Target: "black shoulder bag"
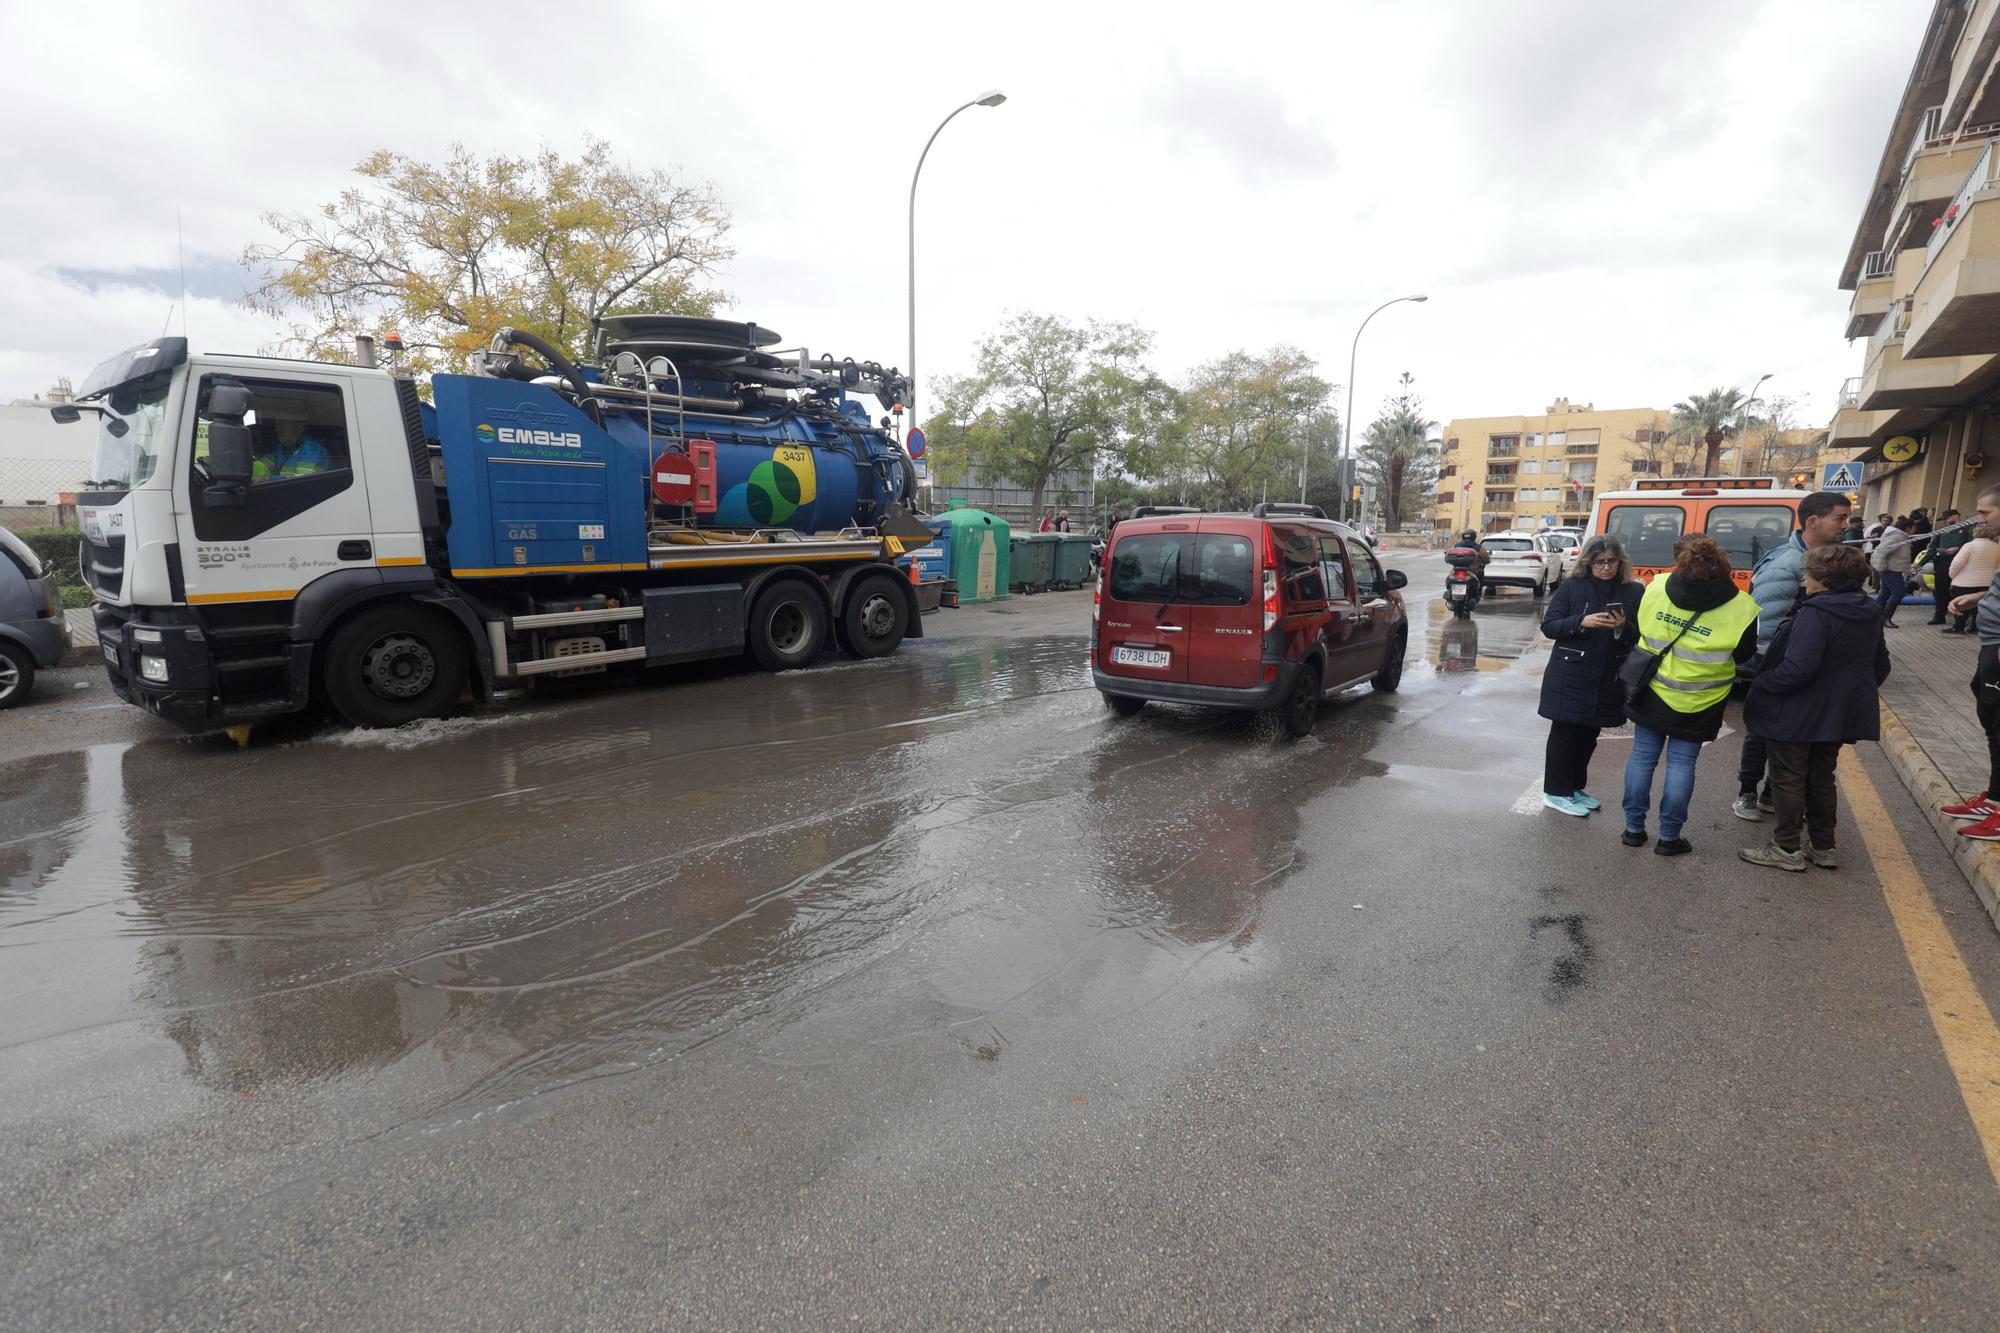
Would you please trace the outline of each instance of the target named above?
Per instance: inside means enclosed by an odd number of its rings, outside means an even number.
[[[1662,658],[1694,625],[1702,612],[1695,612],[1659,655],[1640,644],[1634,646],[1617,673],[1626,703],[1630,705],[1648,688],[1658,670]]]

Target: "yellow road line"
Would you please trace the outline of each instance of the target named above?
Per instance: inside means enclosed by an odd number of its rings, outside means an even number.
[[[1932,1021],[1974,1127],[1981,1140],[1992,1177],[2000,1185],[2000,1030],[1862,764],[1848,752],[1841,757],[1840,777]]]

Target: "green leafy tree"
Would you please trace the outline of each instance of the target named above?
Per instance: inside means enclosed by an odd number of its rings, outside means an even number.
[[[1009,316],[999,331],[979,343],[974,372],[944,380],[927,430],[939,456],[934,468],[946,485],[963,478],[969,468],[1031,490],[1033,510],[1041,510],[1053,479],[1071,474],[1090,474],[1100,467],[1147,478],[1169,471],[1177,439],[1175,390],[1145,365],[1153,335],[1133,324],[1091,320],[1079,325],[1057,316],[1023,312]]]
[[[1400,377],[1400,393],[1386,403],[1383,411],[1365,428],[1363,445],[1357,452],[1357,472],[1373,485],[1381,498],[1385,521],[1390,531],[1400,531],[1402,520],[1415,515],[1434,490],[1439,468],[1439,445],[1434,435],[1439,423],[1424,416],[1421,398],[1412,391],[1413,376],[1406,372]]]
[[[1325,444],[1331,386],[1316,374],[1316,363],[1297,347],[1279,346],[1257,355],[1238,350],[1196,369],[1183,396],[1182,428],[1186,443],[1178,458],[1180,487],[1211,506],[1246,505],[1268,496],[1289,499],[1297,490],[1298,460],[1313,443]]]
[[[443,163],[427,163],[383,150],[355,167],[363,182],[309,213],[267,213],[263,219],[277,239],[248,245],[242,261],[261,276],[248,303],[292,322],[283,349],[317,359],[346,360],[355,334],[396,330],[410,347],[413,370],[458,369],[504,325],[529,330],[574,354],[582,352],[594,318],[623,311],[710,315],[721,298],[706,282],[733,252],[725,242],[730,216],[709,185],[685,181],[671,169],[637,170],[615,162],[608,145],[591,139],[576,161],[547,150],[533,156],[480,158],[458,144]]]
[[[1702,476],[1714,476],[1719,472],[1721,448],[1725,442],[1736,437],[1741,426],[1746,403],[1741,390],[1724,387],[1693,395],[1673,405],[1670,411],[1670,437],[1679,442],[1700,443],[1704,449]]]

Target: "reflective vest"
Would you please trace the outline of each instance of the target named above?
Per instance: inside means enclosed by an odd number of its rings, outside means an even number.
[[[1695,616],[1673,603],[1666,594],[1667,575],[1662,575],[1649,584],[1641,602],[1637,619],[1641,648],[1656,655],[1665,654],[1650,686],[1657,697],[1679,713],[1697,713],[1727,698],[1736,674],[1734,651],[1746,631],[1753,631],[1760,608],[1748,594],[1739,590],[1729,602]]]

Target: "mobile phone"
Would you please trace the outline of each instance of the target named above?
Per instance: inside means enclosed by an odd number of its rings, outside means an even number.
[[[1625,623],[1626,617],[1625,609],[1622,604],[1615,603],[1607,606],[1606,611],[1613,619],[1616,625],[1621,626]]]

